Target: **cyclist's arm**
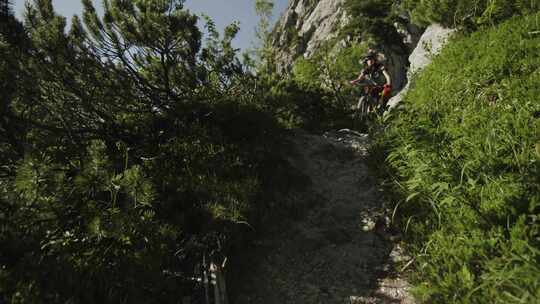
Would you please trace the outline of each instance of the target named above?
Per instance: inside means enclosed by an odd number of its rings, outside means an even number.
[[[390,86],[392,85],[391,80],[390,74],[388,73],[386,69],[383,69],[382,72],[384,76],[386,79],[386,84]]]
[[[391,83],[391,78],[389,74],[385,68],[383,68],[382,71],[383,74],[386,79],[386,82],[383,88],[382,97],[385,98],[389,98],[391,95],[392,88]]]
[[[357,78],[349,82],[352,84],[354,84],[361,81],[365,78],[365,71],[362,71]]]

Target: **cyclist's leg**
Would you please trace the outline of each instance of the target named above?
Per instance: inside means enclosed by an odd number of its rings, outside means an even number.
[[[369,104],[368,96],[364,95],[362,97],[361,96],[357,105],[357,112],[358,112],[360,117],[361,117],[365,116],[368,112],[368,102]]]
[[[368,113],[372,113],[372,112],[376,111],[377,107],[377,100],[375,96],[371,95],[369,95],[367,99],[368,109]]]
[[[382,115],[388,109],[387,104],[389,100],[389,96],[381,96],[381,97],[378,102],[379,104],[379,110],[378,112]]]

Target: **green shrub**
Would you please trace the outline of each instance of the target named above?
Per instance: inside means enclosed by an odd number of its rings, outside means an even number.
[[[269,77],[262,78],[260,83],[262,91],[260,97],[263,102],[274,115],[279,122],[281,126],[289,129],[296,128],[302,128],[314,132],[318,132],[332,128],[338,128],[349,124],[348,110],[344,103],[339,100],[330,90],[321,88],[311,84],[299,82],[290,77],[280,79],[278,75],[274,74]]]
[[[0,303],[176,303],[186,296],[195,299],[203,293],[202,284],[193,279],[200,276],[203,259],[234,259],[247,243],[248,235],[294,207],[273,200],[279,191],[286,192],[292,179],[283,178],[283,171],[290,170],[278,153],[281,130],[268,105],[261,101],[257,77],[246,72],[230,43],[239,28],[234,24],[226,28],[222,39],[209,21],[207,43],[201,49],[201,31],[196,27],[197,17],[182,9],[180,1],[149,0],[126,2],[109,2],[101,19],[89,0],[83,1],[85,27],[76,16],[68,35],[65,31],[65,18],[55,14],[51,0],[43,0],[28,6],[22,39],[5,38],[4,27],[0,31],[0,196]]]
[[[454,1],[440,0],[404,0],[404,6],[407,10],[411,11],[414,21],[426,25],[435,22],[451,27],[463,27],[472,31],[482,25],[493,25],[511,17],[517,14],[523,15],[533,13],[540,10],[540,2],[537,0],[480,0],[458,0]]]
[[[295,61],[293,68],[293,78],[300,84],[317,88],[322,87],[332,90],[335,94],[339,94],[341,90],[345,90],[344,84],[347,84],[348,80],[355,78],[363,67],[360,63],[361,59],[367,51],[368,47],[364,44],[354,44],[347,47],[343,48],[336,52],[325,46],[309,58],[300,58]]]
[[[396,201],[396,219],[403,229],[416,257],[415,291],[421,300],[431,303],[532,303],[540,299],[540,223],[538,219],[540,208],[540,157],[535,151],[539,131],[540,89],[540,14],[515,18],[494,28],[455,38],[418,77],[412,89],[405,98],[404,109],[392,114],[388,121],[374,136],[378,141],[374,148],[374,155],[386,155],[387,172]]]
[[[351,114],[351,106],[355,104],[360,93],[358,88],[349,84],[350,80],[356,78],[363,66],[358,62],[367,51],[367,45],[363,43],[351,45],[347,47],[338,49],[331,49],[330,46],[335,44],[335,41],[330,41],[309,58],[299,58],[294,62],[291,79],[281,82],[276,87],[280,93],[280,99],[290,105],[294,105],[295,109],[293,112],[297,122],[295,126],[315,131],[339,128],[350,128],[354,123]]]
[[[371,40],[377,43],[382,43],[388,45],[396,45],[404,47],[402,44],[403,39],[397,31],[394,23],[404,21],[398,15],[399,7],[398,2],[387,0],[365,0],[361,1],[351,0],[344,1],[344,7],[351,18],[347,25],[343,28],[341,36],[351,35],[356,38],[361,38],[363,42]]]

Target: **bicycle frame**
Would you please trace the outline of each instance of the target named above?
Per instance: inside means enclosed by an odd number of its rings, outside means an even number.
[[[382,86],[370,83],[364,83],[361,85],[363,93],[358,102],[356,107],[357,111],[361,118],[364,118],[378,106],[379,106],[382,92],[384,87]]]

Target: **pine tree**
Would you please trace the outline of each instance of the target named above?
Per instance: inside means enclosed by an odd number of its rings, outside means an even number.
[[[119,62],[124,70],[134,79],[140,94],[146,97],[154,109],[165,111],[178,101],[188,98],[189,92],[197,83],[196,58],[201,46],[201,33],[197,27],[197,17],[183,10],[183,1],[176,0],[118,1],[106,1],[104,16],[99,18],[91,0],[83,0],[84,7],[83,20],[89,32],[88,38],[95,47],[98,55],[113,61]]]
[[[11,1],[9,0],[0,0],[0,17],[5,18],[8,16],[12,15],[11,6]]]
[[[9,27],[10,21],[13,17],[12,16],[11,5],[10,0],[0,0],[0,34],[6,35],[7,30]]]
[[[274,70],[275,67],[273,61],[273,52],[271,42],[271,26],[270,22],[272,15],[274,4],[272,0],[256,0],[255,3],[255,10],[259,18],[259,22],[256,29],[256,36],[259,41],[259,45],[256,51],[257,58],[259,62],[259,72],[268,73]]]
[[[173,303],[197,290],[192,281],[195,266],[203,252],[216,252],[228,247],[224,240],[218,250],[216,239],[226,239],[231,226],[243,221],[260,186],[254,171],[264,150],[255,139],[268,137],[267,119],[251,105],[253,93],[247,92],[242,70],[231,42],[238,29],[236,24],[226,27],[222,40],[216,31],[210,31],[210,43],[201,49],[201,31],[196,27],[197,17],[182,8],[182,0],[162,0],[104,1],[104,16],[98,16],[90,0],[85,0],[83,18],[73,17],[70,32],[66,31],[66,19],[55,13],[52,0],[32,0],[26,8],[24,33],[29,45],[15,52],[18,46],[8,40],[0,41],[0,202],[0,303],[72,302],[77,303]],[[22,153],[5,153],[18,143]]]

